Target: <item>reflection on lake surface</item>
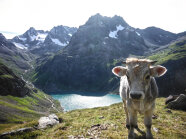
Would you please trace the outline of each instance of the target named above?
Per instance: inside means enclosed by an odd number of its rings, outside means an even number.
[[[65,111],[68,111],[76,109],[91,108],[95,107],[108,106],[112,104],[121,102],[122,101],[119,95],[109,94],[107,94],[103,96],[84,96],[77,94],[55,94],[53,95],[51,94],[52,97],[60,102],[62,107],[63,107]]]

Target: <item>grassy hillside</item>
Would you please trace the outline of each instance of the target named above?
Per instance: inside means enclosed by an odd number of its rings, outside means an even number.
[[[104,138],[111,138],[116,139],[123,138],[127,138],[128,131],[125,127],[125,115],[123,110],[122,103],[118,103],[110,106],[88,109],[76,110],[64,113],[60,113],[57,115],[63,119],[62,123],[59,124],[51,128],[44,130],[38,130],[20,135],[6,137],[9,138],[29,138],[48,139],[59,138],[78,137],[84,137],[89,138],[93,137]],[[164,102],[164,98],[157,98],[156,109],[154,113],[155,117],[156,117],[153,121],[152,132],[155,138],[156,139],[177,139],[186,138],[186,112],[175,110],[169,110],[165,108]],[[11,129],[16,129],[22,127],[26,127],[36,125],[38,121],[34,121],[26,123],[19,126],[12,126]],[[138,120],[138,124],[141,130],[145,130],[143,122],[143,115],[137,115],[139,116]],[[144,137],[136,131],[137,137],[138,139]],[[0,132],[10,130],[10,127],[2,130]]]
[[[146,57],[153,60],[157,60],[159,61],[155,64],[162,64],[166,63],[171,60],[178,60],[183,58],[186,57],[186,38],[182,38],[184,39],[176,42],[175,42],[167,47],[163,49],[158,51],[156,49],[156,52],[152,53],[150,56]]]
[[[30,120],[35,117],[42,116],[40,115],[48,114],[52,112],[57,112],[55,109],[51,108],[51,101],[50,103],[49,98],[55,104],[57,108],[60,108],[60,105],[58,101],[54,100],[48,95],[47,95],[41,91],[38,90],[37,93],[33,92],[28,96],[22,97],[17,97],[9,95],[5,96],[0,96],[0,109],[1,107],[0,114],[0,123],[17,123],[21,122],[25,120]]]
[[[32,87],[28,86],[28,84],[23,80],[14,74],[14,72],[6,66],[4,64],[0,63],[0,129],[3,128],[9,127],[13,124],[23,123],[26,121],[30,121],[41,116],[46,115],[50,113],[55,113],[61,111],[62,111],[62,109],[59,102],[53,99],[52,98],[52,97],[37,89],[32,85]]]
[[[56,112],[62,111],[60,104],[58,101],[52,99],[51,96],[47,95],[41,91],[37,90],[37,92],[32,92],[29,96],[21,97],[17,97],[9,95],[5,96],[0,96],[0,130],[3,129],[11,127],[14,125],[18,125],[32,120],[51,113],[58,113]],[[54,102],[54,107],[52,107],[52,106]]]
[[[171,94],[176,94],[185,93],[186,87],[186,83],[185,85],[186,79],[186,38],[181,38],[183,39],[178,40],[167,47],[165,47],[165,48],[155,52],[146,58],[159,61],[155,64],[160,64],[164,66],[168,69],[167,73],[163,76],[159,78],[156,79],[157,83],[159,88],[160,96],[167,96]]]

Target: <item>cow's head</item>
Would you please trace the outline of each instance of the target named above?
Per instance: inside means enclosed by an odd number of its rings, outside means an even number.
[[[120,66],[114,67],[112,70],[112,71],[115,75],[119,77],[126,76],[128,81],[129,87],[129,96],[131,99],[138,100],[144,99],[146,94],[150,88],[150,82],[152,77],[159,77],[165,74],[167,70],[165,67],[159,65],[155,66],[151,66],[156,62],[146,59],[128,58],[127,57],[126,63],[125,61],[126,67]]]

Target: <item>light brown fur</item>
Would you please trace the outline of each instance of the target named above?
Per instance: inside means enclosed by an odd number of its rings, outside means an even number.
[[[138,131],[137,125],[137,112],[144,114],[144,123],[147,129],[146,136],[147,139],[153,138],[152,136],[151,129],[152,119],[151,119],[154,107],[155,107],[155,100],[158,95],[158,90],[154,77],[158,77],[163,75],[166,71],[166,68],[161,66],[157,66],[153,67],[150,65],[154,64],[154,61],[147,59],[127,58],[125,63],[126,67],[119,66],[114,68],[112,70],[115,75],[121,77],[120,86],[120,95],[123,100],[124,106],[124,110],[126,114],[126,124],[128,128],[130,126],[128,138],[133,139],[134,137],[134,128],[137,128]]]

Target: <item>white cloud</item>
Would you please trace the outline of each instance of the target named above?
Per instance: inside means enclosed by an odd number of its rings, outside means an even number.
[[[185,16],[186,2],[185,0],[0,0],[0,20],[1,18],[0,26],[0,30],[7,31],[22,33],[32,26],[38,29],[50,30],[53,26],[60,25],[75,26],[77,27],[85,23],[91,15],[99,13],[105,16],[110,16],[119,15],[123,17],[131,26],[141,28],[145,28],[149,26],[156,26],[169,31],[174,32],[181,32],[186,30],[186,20]]]

